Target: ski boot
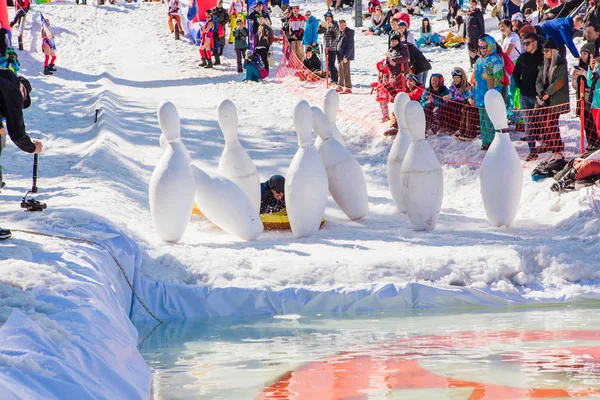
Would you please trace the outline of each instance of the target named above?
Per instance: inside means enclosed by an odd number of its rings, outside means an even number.
[[[52,72],[57,71],[56,67],[55,69],[55,64],[49,64],[48,69],[48,70]]]
[[[203,67],[206,69],[212,69],[213,67],[212,59],[210,58],[207,59],[207,64]]]
[[[570,186],[573,185],[576,180],[577,169],[571,168],[566,174],[555,182],[551,187],[551,191],[556,192],[562,191],[566,189]]]
[[[52,73],[49,69],[49,66],[45,66],[47,67],[44,67],[44,71],[43,74],[46,75],[52,75]]]
[[[8,229],[4,229],[0,228],[0,240],[4,240],[10,238],[11,236],[11,231]]]
[[[201,67],[206,67],[207,65],[207,60],[206,58],[202,58],[202,62],[198,65]]]

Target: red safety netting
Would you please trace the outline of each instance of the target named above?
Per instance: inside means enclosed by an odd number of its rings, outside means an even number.
[[[326,71],[320,71],[320,73],[315,73],[309,70],[304,66],[303,61],[298,58],[294,52],[292,46],[285,35],[282,35],[283,39],[282,58],[276,73],[276,79],[278,83],[291,80],[296,82],[300,82],[303,85],[308,85],[325,88],[327,86]],[[321,63],[327,65],[326,61]]]

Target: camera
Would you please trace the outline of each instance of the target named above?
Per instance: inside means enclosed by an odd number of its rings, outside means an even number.
[[[21,202],[20,207],[24,209],[29,212],[42,211],[47,208],[46,204],[34,199],[30,199],[26,200],[24,196]]]

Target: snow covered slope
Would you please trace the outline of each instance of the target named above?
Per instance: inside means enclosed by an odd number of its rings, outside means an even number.
[[[34,26],[29,51],[21,53],[24,74],[31,77],[33,105],[25,114],[30,135],[43,140],[46,148],[40,157],[38,199],[48,203],[48,210],[37,214],[21,213],[18,202],[30,183],[31,157],[8,144],[1,159],[8,187],[0,195],[0,226],[88,237],[107,227],[124,232],[139,245],[142,255],[141,276],[147,280],[145,290],[159,282],[193,288],[199,285],[206,290],[230,288],[286,292],[301,289],[315,297],[320,291],[334,293],[381,289],[391,284],[400,289],[410,282],[443,288],[435,302],[398,302],[390,306],[451,305],[459,292],[478,304],[478,293],[511,301],[563,301],[583,292],[594,299],[600,277],[599,246],[600,222],[589,207],[585,191],[558,196],[549,191],[549,181],[532,182],[526,172],[520,212],[512,228],[490,228],[480,198],[477,166],[483,156],[478,143],[459,143],[447,137],[429,139],[444,162],[445,195],[439,224],[433,233],[413,233],[405,215],[396,214],[387,185],[385,163],[391,140],[382,136],[379,106],[369,94],[369,83],[375,79],[374,64],[385,54],[385,38],[356,34],[357,59],[352,65],[356,94],[342,97],[338,126],[347,144],[365,170],[370,198],[370,213],[363,221],[350,222],[330,199],[326,211],[327,223],[317,236],[298,240],[288,232],[266,232],[256,242],[244,243],[216,229],[207,221],[194,217],[181,243],[172,246],[159,241],[154,233],[148,206],[148,181],[161,152],[157,141],[160,134],[155,112],[157,104],[166,97],[178,106],[182,120],[182,136],[195,162],[205,169],[216,169],[224,141],[217,123],[216,105],[225,98],[233,99],[240,113],[240,139],[255,162],[263,181],[274,173],[284,174],[297,148],[291,115],[294,104],[302,97],[319,106],[322,90],[278,83],[272,78],[263,83],[240,84],[241,76],[236,73],[232,46],[226,46],[224,65],[208,71],[199,68],[198,49],[188,40],[174,41],[167,30],[165,6],[160,3],[95,7],[61,3],[35,6],[52,22],[58,48],[57,73],[50,77],[41,75],[43,56],[40,51],[39,26]],[[454,65],[469,66],[465,51],[435,49],[425,50],[436,71],[448,75]],[[239,300],[240,312],[252,312],[255,306]],[[22,238],[15,234],[16,239],[43,245],[46,239]],[[323,4],[310,4],[313,14],[322,16]],[[5,268],[6,261],[3,242],[0,246],[0,268]],[[10,285],[16,278],[2,274],[1,282]],[[44,252],[36,254],[36,263],[45,264]],[[420,21],[416,18],[412,28],[415,33]],[[564,133],[576,137],[576,128]]]

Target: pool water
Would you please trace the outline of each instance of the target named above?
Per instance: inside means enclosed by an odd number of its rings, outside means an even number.
[[[346,317],[320,315],[312,316],[290,316],[253,320],[214,319],[165,323],[152,331],[152,326],[140,325],[140,350],[154,373],[153,394],[156,399],[412,399],[462,399],[466,400],[600,398],[600,309],[563,307],[550,309],[449,313],[445,312],[383,313]]]

